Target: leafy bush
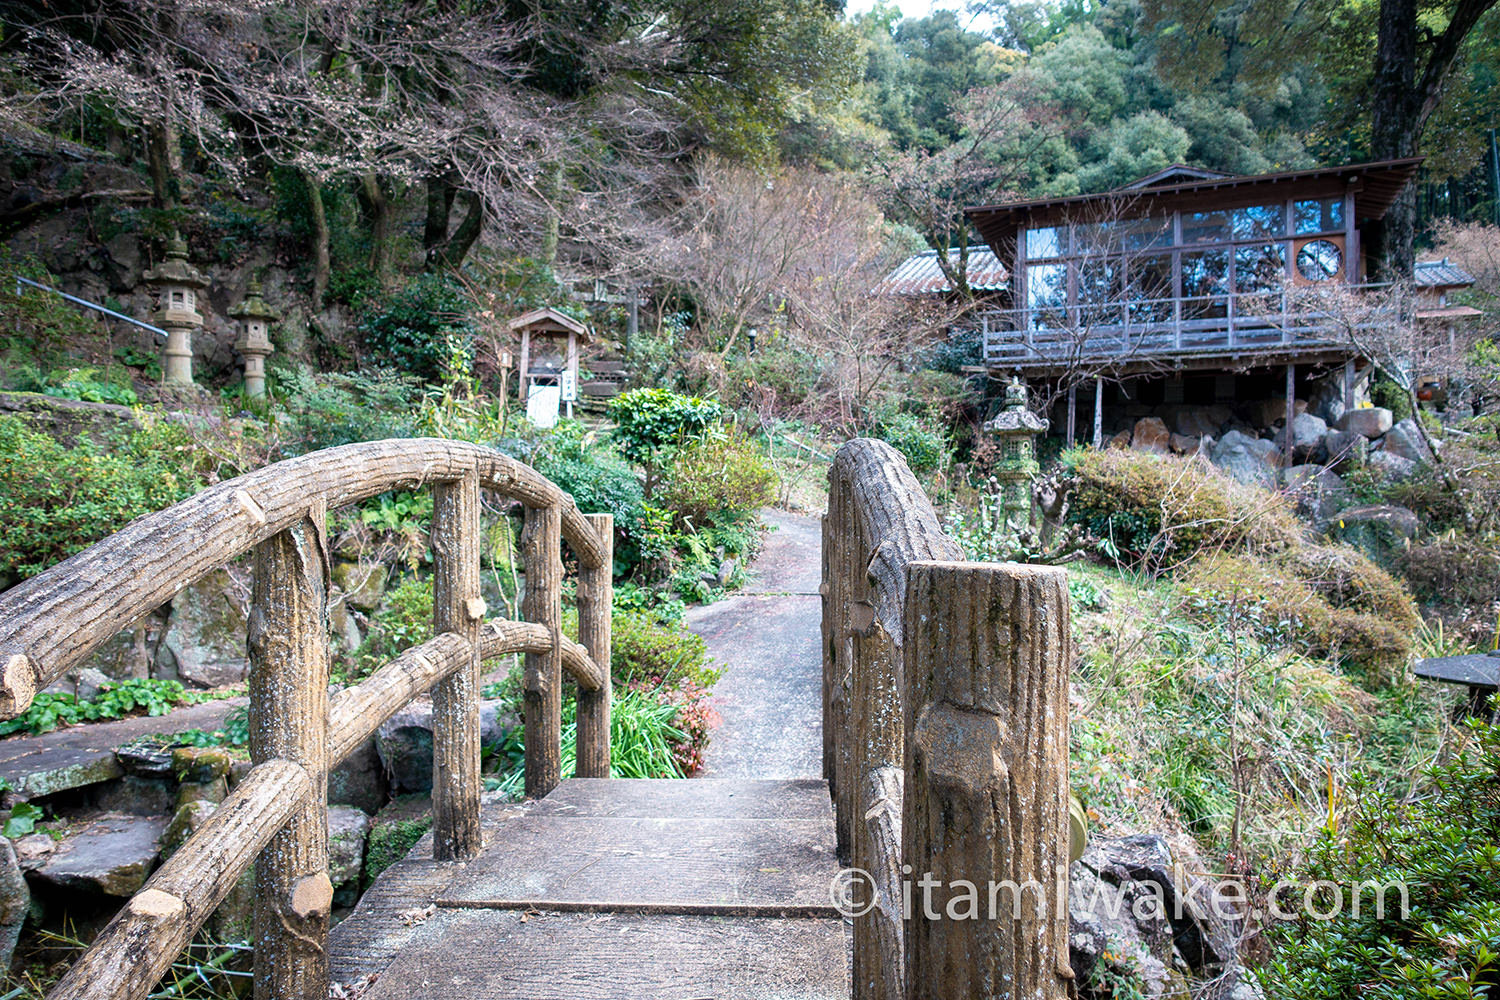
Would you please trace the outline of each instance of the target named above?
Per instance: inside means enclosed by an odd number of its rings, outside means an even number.
[[[672,512],[677,526],[686,531],[712,524],[730,524],[776,500],[778,481],[775,473],[752,441],[736,433],[707,435],[679,449],[670,465],[663,472],[654,500],[663,508]]]
[[[380,360],[424,381],[435,382],[441,377],[452,353],[471,354],[476,328],[471,316],[474,306],[461,287],[446,275],[430,272],[419,275],[381,302],[372,304],[360,324],[360,331],[367,345]]]
[[[1333,908],[1332,885],[1341,888],[1343,904],[1329,920],[1304,914],[1271,930],[1276,954],[1260,973],[1268,997],[1307,1000],[1340,1000],[1355,996],[1394,1000],[1418,997],[1475,1000],[1491,997],[1500,974],[1500,729],[1474,722],[1471,742],[1452,759],[1425,771],[1422,794],[1405,799],[1368,789],[1357,795],[1337,828],[1329,828],[1313,847],[1300,874],[1301,885],[1289,887],[1281,909],[1295,911],[1307,892],[1324,914]],[[1377,887],[1405,885],[1407,904],[1403,913],[1402,893],[1392,888],[1381,911],[1375,906]],[[1358,909],[1352,906],[1351,893],[1363,893]]]
[[[114,434],[111,448],[101,450],[86,439],[70,449],[44,433],[33,430],[19,417],[0,416],[0,575],[25,577],[39,572],[116,531],[140,515],[164,508],[193,494],[204,485],[191,435],[183,426],[168,422],[151,422]]]
[[[664,451],[674,448],[703,433],[721,416],[722,408],[718,403],[695,396],[687,396],[661,388],[642,388],[621,394],[608,402],[607,413],[616,424],[614,439],[619,450],[626,458],[649,467],[658,461]]]
[[[947,465],[951,459],[951,444],[946,430],[933,421],[924,420],[912,413],[896,412],[882,420],[877,436],[902,453],[913,472],[919,473],[936,471]]]
[[[191,705],[234,695],[236,691],[188,691],[179,681],[158,679],[135,678],[104,685],[99,694],[90,699],[80,699],[70,693],[38,693],[27,711],[16,717],[0,722],[0,737],[20,732],[35,734],[50,732],[61,726],[89,721],[110,720],[141,713],[154,717],[164,715],[178,705]]]
[[[703,688],[713,687],[723,672],[710,666],[704,639],[673,622],[664,622],[656,614],[616,610],[612,617],[612,675],[622,684],[670,685],[685,680]]]
[[[36,391],[56,398],[134,406],[139,400],[124,369],[111,369],[101,374],[98,369],[89,367],[76,367],[44,374],[23,368],[16,387],[24,391]]]
[[[298,454],[355,442],[414,436],[418,433],[414,418],[421,397],[416,380],[391,370],[380,369],[348,374],[318,374],[305,367],[276,369],[275,374],[275,394],[281,402],[277,424],[288,435],[287,453]]]
[[[8,280],[0,283],[0,314],[5,316],[4,328],[0,332],[0,342],[12,357],[12,363],[26,359],[44,363],[57,359],[67,342],[93,339],[97,336],[93,321],[80,310],[55,296]],[[8,276],[24,277],[50,287],[57,287],[57,280],[34,255],[18,254],[6,246],[0,246],[0,272]]]
[[[355,665],[352,675],[342,679],[354,682],[371,673],[406,650],[433,638],[433,589],[431,580],[413,575],[388,590],[378,612],[371,617],[370,629],[355,655]]]

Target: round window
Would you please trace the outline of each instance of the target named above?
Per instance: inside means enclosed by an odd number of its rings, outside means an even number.
[[[1303,278],[1311,282],[1322,282],[1337,277],[1342,265],[1342,252],[1339,246],[1333,242],[1325,239],[1311,241],[1301,247],[1296,258],[1296,264],[1298,271]]]

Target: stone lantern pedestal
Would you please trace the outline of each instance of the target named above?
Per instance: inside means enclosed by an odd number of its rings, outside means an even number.
[[[253,398],[265,397],[265,360],[275,349],[269,339],[269,324],[279,319],[279,315],[261,299],[261,285],[257,279],[252,279],[247,288],[246,297],[230,314],[240,322],[241,333],[234,346],[244,361],[244,385],[246,396]]]
[[[192,334],[203,326],[203,317],[197,309],[197,292],[209,284],[208,278],[188,262],[186,242],[177,234],[169,241],[165,261],[145,273],[144,280],[158,291],[159,306],[153,320],[168,333],[162,364],[165,385],[180,388],[192,386]]]
[[[1016,533],[1030,526],[1032,518],[1031,480],[1040,471],[1035,456],[1035,437],[1047,429],[1048,421],[1030,412],[1027,406],[1027,388],[1018,380],[1014,379],[1007,387],[1003,406],[997,415],[983,425],[983,430],[999,438],[1001,457],[994,474],[1000,484],[1002,515],[1005,529]]]

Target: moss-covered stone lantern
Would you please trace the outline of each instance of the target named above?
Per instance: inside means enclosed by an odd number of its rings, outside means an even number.
[[[1000,456],[994,474],[1001,487],[1001,504],[1005,528],[1016,532],[1030,525],[1032,514],[1030,482],[1039,470],[1035,455],[1035,437],[1047,429],[1048,421],[1032,413],[1027,406],[1027,390],[1019,380],[1013,379],[1006,389],[1003,406],[997,415],[982,426],[985,431],[996,436],[1000,447]]]
[[[261,298],[261,281],[252,278],[247,287],[246,298],[230,313],[240,324],[240,335],[234,346],[244,359],[244,386],[247,397],[259,398],[265,396],[265,358],[275,351],[269,339],[269,324],[279,319],[279,314]]]
[[[209,284],[210,279],[188,262],[187,243],[179,234],[174,234],[168,245],[166,256],[162,263],[144,274],[144,280],[158,291],[158,306],[154,321],[167,331],[168,339],[163,354],[164,381],[169,386],[184,387],[192,385],[192,333],[203,327],[203,318],[197,307],[197,293]]]

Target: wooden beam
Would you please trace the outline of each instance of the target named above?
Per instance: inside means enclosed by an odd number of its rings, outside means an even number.
[[[267,540],[255,549],[251,613],[248,626],[250,755],[256,766],[279,760],[299,765],[307,774],[311,793],[272,838],[255,862],[255,909],[254,1000],[293,1000],[327,996],[329,985],[327,939],[333,892],[328,873],[327,818],[328,689],[329,677],[326,619],[328,564],[325,533],[326,511],[319,505],[309,510],[301,521]]]
[[[1070,384],[1067,393],[1067,413],[1065,442],[1067,447],[1072,448],[1075,442],[1077,393],[1075,384]]]
[[[1103,444],[1102,415],[1103,397],[1103,376],[1096,376],[1095,383],[1092,444],[1095,449],[1102,448]]]
[[[525,575],[523,618],[544,627],[553,638],[552,650],[526,654],[524,666],[523,709],[525,732],[525,796],[537,799],[549,793],[561,781],[561,653],[558,640],[561,635],[561,596],[562,568],[559,511],[558,507],[526,508],[522,540]]]
[[[613,514],[588,514],[587,518],[599,535],[601,544],[611,556],[601,567],[580,569],[577,596],[580,639],[594,662],[603,667],[602,684],[593,691],[579,688],[577,710],[577,776],[587,778],[610,778],[611,751],[610,746],[612,680],[611,676],[612,558],[614,530]]]
[[[480,504],[478,475],[466,475],[457,481],[434,486],[434,510],[430,537],[434,556],[434,629],[437,634],[454,633],[466,640],[459,665],[433,687],[433,779],[434,859],[440,861],[466,860],[475,857],[483,846],[480,827],[481,761],[479,698],[480,677],[480,630],[486,609],[480,594]]]
[[[902,840],[913,896],[905,938],[907,1000],[1005,996],[1035,1000],[1062,1000],[1073,993],[1067,934],[1068,810],[1068,675],[1072,654],[1066,573],[1055,567],[921,561],[908,566],[903,654],[907,742]]]
[[[1285,395],[1285,423],[1284,458],[1283,469],[1288,470],[1292,467],[1294,460],[1295,381],[1295,365],[1288,364],[1286,368]]]

